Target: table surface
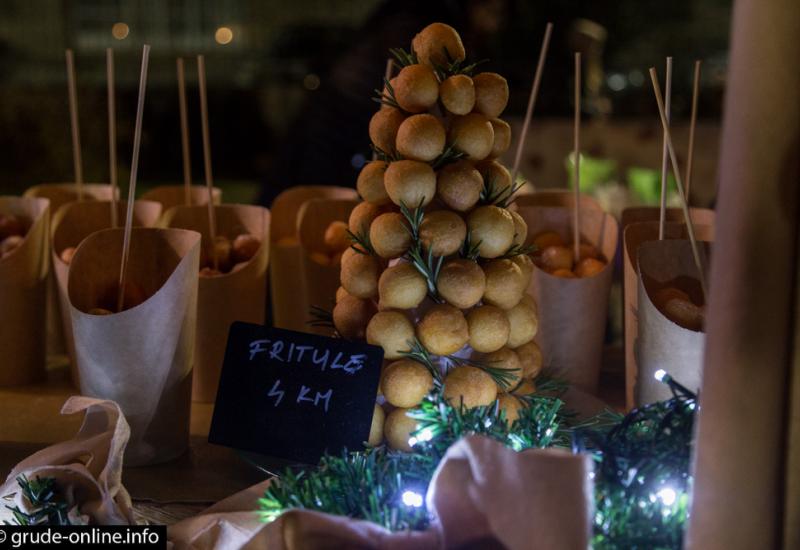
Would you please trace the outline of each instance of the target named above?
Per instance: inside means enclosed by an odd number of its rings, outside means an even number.
[[[160,524],[171,524],[181,519],[195,515],[212,504],[263,480],[265,475],[246,462],[231,449],[209,444],[207,440],[213,409],[213,404],[192,403],[190,451],[178,459],[159,465],[125,468],[123,472],[123,484],[131,495],[137,516],[141,519]],[[34,452],[50,444],[67,439],[79,429],[83,415],[62,416],[59,412],[67,397],[80,393],[73,387],[63,360],[56,359],[48,370],[47,379],[39,384],[14,388],[0,388],[0,480],[4,479],[17,463]],[[619,409],[624,403],[624,381],[616,368],[604,372],[601,378],[601,399]],[[586,411],[595,408],[599,401],[585,403]],[[572,407],[580,409],[583,404],[576,404]]]

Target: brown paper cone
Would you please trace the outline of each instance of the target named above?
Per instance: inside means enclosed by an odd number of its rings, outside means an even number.
[[[357,199],[357,192],[351,188],[327,186],[298,186],[284,191],[274,200],[270,209],[272,219],[271,223],[272,261],[270,272],[270,293],[272,301],[274,326],[297,331],[307,331],[308,311],[309,305],[305,295],[305,281],[297,275],[303,271],[303,251],[300,245],[298,231],[298,215],[303,204],[309,200],[317,198]]]
[[[51,277],[48,283],[47,298],[47,353],[51,355],[63,355],[67,351],[61,324],[58,303],[58,299],[55,278]],[[66,182],[60,183],[46,183],[33,186],[27,189],[23,196],[45,198],[50,200],[50,216],[53,217],[63,205],[79,200],[76,183]],[[84,200],[111,200],[111,184],[98,183],[83,183]]]
[[[185,201],[185,187],[181,184],[158,186],[142,194],[141,199],[158,202],[162,205],[162,212],[165,213],[175,206],[186,206]],[[200,185],[193,185],[190,187],[191,205],[207,205],[208,201],[208,191],[206,186]],[[212,192],[213,194],[213,201],[215,205],[221,204],[222,192],[220,188],[214,187]]]
[[[626,207],[622,212],[621,221],[621,229],[623,233],[628,225],[634,223],[654,221],[658,223],[660,216],[660,208],[655,206]],[[713,226],[715,217],[714,210],[702,208],[689,208],[692,224],[699,225]],[[667,208],[665,212],[665,220],[667,223],[672,222],[684,223],[684,216],[681,208]]]
[[[265,321],[267,282],[266,278],[270,246],[269,240],[270,214],[266,208],[246,205],[222,205],[215,207],[217,234],[233,238],[242,233],[248,233],[261,239],[262,245],[256,255],[241,269],[218,277],[199,278],[197,318],[197,332],[193,381],[193,401],[214,402],[216,396],[230,325],[237,320],[262,325]],[[195,230],[203,235],[203,246],[210,247],[207,206],[176,206],[164,215],[161,223],[169,227]]]
[[[642,243],[658,239],[658,218],[654,221],[630,222],[623,229],[623,304],[626,394],[626,405],[628,409],[633,408],[636,404],[634,389],[638,370],[634,345],[638,330],[637,308],[638,298],[638,290],[637,251]],[[691,209],[696,237],[701,241],[714,242],[713,211],[699,209]],[[687,239],[688,235],[681,212],[680,222],[669,222],[665,224],[665,239]],[[628,209],[622,213],[626,220],[637,219],[637,215],[631,216],[630,212],[638,209]],[[629,213],[626,219],[624,213]]]
[[[600,273],[592,277],[577,279],[566,279],[553,276],[536,267],[528,291],[533,294],[539,309],[539,330],[536,338],[541,348],[544,365],[555,370],[557,374],[584,391],[595,394],[601,365],[606,323],[608,312],[608,302],[618,237],[618,225],[613,217],[600,211],[584,209],[581,213],[581,239],[598,247],[608,263]],[[529,239],[544,231],[556,231],[567,242],[572,242],[572,210],[568,208],[544,207],[520,207],[519,213],[527,223]]]
[[[0,212],[24,217],[32,223],[21,246],[11,255],[0,261],[0,333],[0,386],[12,386],[28,384],[43,378],[45,371],[45,343],[47,280],[49,267],[48,257],[49,243],[49,203],[48,199],[9,197],[0,197]]]
[[[127,280],[129,285],[138,285],[148,298],[138,306],[110,315],[91,315],[86,312],[99,305],[110,289],[117,289],[124,229],[108,229],[93,233],[80,244],[71,264],[68,279],[68,292],[74,337],[76,362],[80,373],[81,391],[84,395],[112,400],[119,404],[131,427],[131,437],[125,456],[127,465],[142,465],[165,461],[180,455],[188,448],[191,378],[195,340],[198,276],[201,236],[197,232],[175,229],[134,228],[131,235]]]
[[[514,202],[518,208],[527,207],[561,207],[572,208],[575,202],[573,191],[569,190],[555,189],[542,189],[530,194],[518,196]],[[585,194],[580,194],[580,203],[582,211],[592,210],[603,211],[601,206],[597,200],[590,196]]]
[[[111,224],[110,202],[106,201],[74,201],[63,206],[52,218],[52,238],[51,257],[58,301],[55,306],[60,318],[64,344],[70,360],[70,372],[72,381],[75,387],[80,387],[77,367],[74,360],[74,348],[69,301],[67,293],[67,282],[69,266],[61,260],[60,255],[67,247],[76,247],[88,236],[97,231],[109,228]],[[151,201],[135,201],[133,226],[153,227],[161,214],[161,204]],[[126,201],[121,201],[117,204],[118,220],[125,220]]]
[[[357,200],[339,199],[312,199],[304,204],[298,216],[300,244],[303,250],[301,265],[305,288],[306,314],[306,321],[310,320],[309,309],[315,305],[331,312],[335,303],[335,295],[340,283],[341,268],[340,262],[323,264],[311,257],[310,252],[320,252],[330,257],[324,242],[324,233],[332,221],[347,221],[353,208],[358,204]],[[328,327],[313,327],[307,324],[303,332],[311,332],[323,335],[330,335],[331,331]]]
[[[634,345],[639,372],[635,382],[636,405],[644,405],[657,401],[669,399],[672,395],[670,389],[654,377],[655,373],[662,369],[692,391],[698,391],[700,386],[703,354],[705,342],[705,333],[683,328],[666,317],[654,306],[653,297],[657,291],[667,285],[674,285],[690,295],[693,301],[701,302],[703,298],[699,283],[699,275],[692,253],[691,244],[688,240],[666,239],[645,242],[638,247],[638,309],[636,316],[638,320],[638,331]],[[686,279],[693,279],[697,284],[685,284]],[[701,253],[701,257],[707,257],[707,253]]]

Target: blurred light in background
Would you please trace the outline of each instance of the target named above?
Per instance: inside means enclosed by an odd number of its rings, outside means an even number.
[[[126,23],[122,22],[116,22],[112,27],[111,32],[113,37],[118,40],[123,40],[128,36],[130,31],[129,27]]]
[[[222,26],[217,29],[215,33],[215,38],[216,42],[222,45],[229,44],[233,39],[233,32],[230,27]]]
[[[315,90],[319,88],[320,84],[320,79],[318,75],[311,73],[305,76],[303,80],[303,86],[308,90]]]

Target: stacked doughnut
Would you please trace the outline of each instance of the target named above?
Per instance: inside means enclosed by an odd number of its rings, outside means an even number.
[[[510,126],[499,118],[508,102],[508,85],[502,76],[489,72],[471,75],[462,41],[453,27],[434,22],[413,38],[412,53],[398,56],[403,66],[386,84],[380,96],[381,106],[370,121],[369,136],[380,158],[364,165],[356,185],[363,202],[354,207],[347,226],[354,245],[341,255],[341,283],[332,317],[341,337],[365,340],[384,349],[385,363],[379,388],[387,407],[376,406],[369,444],[378,445],[385,437],[392,448],[409,450],[409,433],[415,429],[415,421],[404,414],[435,388],[454,406],[475,407],[498,403],[512,422],[525,404],[516,397],[534,392],[533,379],[541,369],[541,353],[533,341],[538,325],[537,309],[532,297],[525,294],[533,269],[532,259],[524,253],[528,227],[522,218],[508,207],[515,188],[508,170],[497,160],[510,146]],[[505,372],[500,384],[496,372]]]

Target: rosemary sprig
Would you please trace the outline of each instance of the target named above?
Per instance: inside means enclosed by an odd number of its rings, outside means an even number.
[[[535,244],[531,244],[527,245],[523,244],[514,244],[502,255],[497,258],[500,259],[509,259],[521,255],[529,255],[536,251],[538,248]]]
[[[438,170],[444,166],[455,162],[467,156],[465,153],[455,148],[454,144],[449,144],[444,150],[431,164],[431,165],[434,170]]]
[[[400,106],[396,99],[395,92],[393,87],[387,78],[384,77],[384,84],[386,92],[378,89],[374,89],[375,96],[372,98],[375,102],[395,108],[405,113],[407,113]]]
[[[459,366],[465,365],[474,367],[486,372],[501,389],[508,390],[517,383],[520,379],[519,369],[506,369],[493,367],[491,362],[477,360],[472,358],[466,359],[448,355],[447,358],[452,364]]]
[[[510,186],[499,188],[497,187],[495,178],[487,179],[484,175],[484,186],[480,195],[480,203],[487,205],[494,205],[502,208],[506,208],[514,202],[516,193],[524,186],[525,180],[518,180]]]
[[[428,289],[428,293],[431,298],[438,303],[442,303],[441,299],[438,295],[437,285],[438,277],[445,257],[438,257],[433,255],[432,249],[429,249],[427,255],[424,254],[422,244],[418,241],[408,250],[407,254],[411,262],[421,274],[425,277]]]
[[[399,351],[406,358],[418,362],[427,368],[433,377],[436,386],[442,386],[442,378],[441,371],[434,361],[427,349],[422,345],[416,337],[411,341],[407,342],[410,348],[410,351]]]
[[[309,325],[315,327],[323,327],[335,329],[335,326],[333,322],[332,312],[319,306],[313,305],[309,309],[309,314],[311,318],[307,323]]]
[[[6,506],[13,514],[15,523],[22,526],[37,525],[71,525],[68,516],[68,504],[54,478],[38,477],[30,480],[24,474],[15,478],[24,496],[31,505],[32,509],[30,513],[24,512],[17,506]]]
[[[375,152],[377,160],[380,160],[386,162],[393,162],[398,160],[402,160],[403,158],[399,153],[395,152],[389,152],[385,151],[376,145],[371,143],[370,145],[371,149]]]
[[[483,59],[475,62],[469,63],[465,60],[455,61],[452,57],[447,49],[443,48],[444,55],[447,59],[446,64],[434,64],[434,70],[440,81],[444,81],[447,78],[459,74],[464,74],[471,77],[476,68],[480,65],[487,62],[489,59]]]
[[[465,259],[473,261],[477,261],[479,254],[479,250],[482,240],[480,240],[473,244],[471,240],[470,232],[467,232],[464,242],[460,251],[460,256]]]
[[[363,229],[356,234],[352,233],[348,228],[347,233],[350,239],[354,244],[350,247],[357,253],[365,255],[377,255],[371,243],[368,231]]]
[[[406,66],[418,64],[419,62],[416,54],[413,49],[409,52],[401,48],[390,48],[389,51],[396,60],[398,64],[401,68]]]

